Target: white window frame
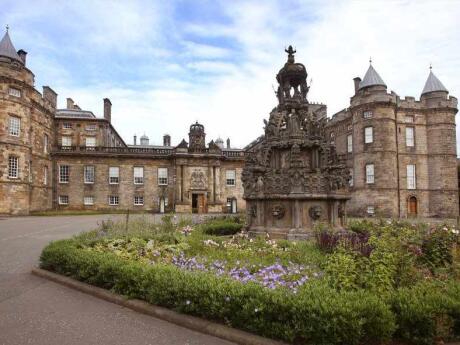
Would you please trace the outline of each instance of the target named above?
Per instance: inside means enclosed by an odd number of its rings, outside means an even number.
[[[354,172],[353,168],[350,168],[349,171],[350,177],[351,177],[349,181],[349,186],[352,187],[353,187],[354,183]]]
[[[93,148],[96,147],[96,137],[92,136],[88,136],[86,137],[85,138],[85,147]]]
[[[405,122],[408,123],[414,123],[414,116],[410,115],[406,115],[405,118]]]
[[[44,134],[43,149],[45,154],[49,153],[48,152],[49,140],[49,138],[47,134]]]
[[[62,126],[63,126],[63,129],[71,129],[73,128],[72,123],[66,122],[64,122]]]
[[[370,215],[374,215],[375,213],[375,207],[372,205],[368,205],[367,208],[367,214]]]
[[[48,185],[48,166],[44,165],[46,166],[43,166],[43,183],[44,185]]]
[[[348,134],[347,137],[347,151],[348,153],[352,153],[353,151],[353,138],[352,134]]]
[[[8,93],[11,96],[19,98],[21,97],[21,90],[16,88],[10,87]]]
[[[59,195],[58,200],[59,205],[68,205],[69,203],[69,196],[67,195]]]
[[[95,124],[87,124],[85,128],[88,131],[96,131],[97,129],[97,125]]]
[[[373,143],[373,127],[371,126],[369,126],[364,128],[364,143],[367,144]]]
[[[227,170],[226,171],[226,185],[231,187],[236,186],[236,170],[234,169],[229,169]]]
[[[16,116],[11,116],[10,114],[9,119],[9,127],[8,131],[10,136],[18,137],[20,136],[21,128],[21,118]]]
[[[94,184],[95,180],[95,166],[93,165],[85,165],[84,168],[83,172],[84,178],[84,184]]]
[[[136,195],[135,197],[134,195],[134,205],[137,206],[143,206],[144,204],[144,196],[140,195]]]
[[[18,179],[19,177],[19,158],[18,156],[10,155],[8,158],[8,178],[13,179]]]
[[[119,204],[119,196],[117,195],[109,195],[108,200],[109,198],[108,202],[110,206],[118,206]]]
[[[109,184],[119,184],[120,178],[120,169],[121,168],[112,166],[110,167],[109,168]]]
[[[365,110],[367,111],[363,111],[363,117],[364,119],[368,119],[373,117],[373,112],[370,110]]]
[[[168,185],[168,168],[162,167],[160,168],[158,168],[158,185]]]
[[[83,200],[83,204],[86,206],[90,206],[94,205],[94,196],[84,196]]]
[[[406,146],[409,147],[414,147],[415,145],[415,128],[413,127],[407,127],[405,128],[406,142]]]
[[[407,180],[407,189],[413,190],[416,189],[416,165],[414,164],[410,164],[406,166]]]
[[[133,168],[133,183],[137,185],[141,185],[144,184],[144,167],[136,166],[134,167]]]
[[[366,164],[365,168],[366,178],[366,184],[374,184],[375,182],[375,168],[374,164]]]
[[[59,183],[69,183],[70,181],[70,166],[68,165],[59,165]]]
[[[64,147],[71,147],[72,145],[72,137],[70,136],[62,136],[61,139],[61,146]]]

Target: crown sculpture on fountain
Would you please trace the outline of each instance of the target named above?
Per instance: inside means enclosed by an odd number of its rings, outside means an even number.
[[[350,176],[348,168],[339,160],[335,150],[335,145],[330,143],[326,136],[326,125],[327,121],[326,106],[322,104],[310,104],[307,99],[309,88],[307,84],[307,71],[303,64],[295,62],[294,54],[297,52],[290,46],[285,50],[288,55],[287,61],[276,77],[279,85],[277,91],[278,105],[272,111],[268,121],[265,119],[264,138],[248,151],[242,177],[244,189],[244,196],[247,202],[248,215],[251,219],[250,230],[257,232],[274,232],[287,234],[311,229],[315,222],[323,221],[335,226],[342,226],[344,222],[346,201],[349,197],[348,190]]]

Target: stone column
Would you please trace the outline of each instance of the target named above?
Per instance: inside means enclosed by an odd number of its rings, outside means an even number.
[[[215,192],[216,198],[215,202],[219,202],[221,197],[220,179],[220,168],[221,167],[217,166],[215,168]]]

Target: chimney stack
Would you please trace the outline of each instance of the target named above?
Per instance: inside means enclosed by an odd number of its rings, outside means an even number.
[[[227,137],[226,143],[227,149],[230,149],[231,147],[230,143],[230,139],[228,138]]]
[[[110,124],[111,120],[111,110],[112,104],[109,98],[104,98],[104,117]]]
[[[170,135],[166,134],[163,137],[163,146],[171,146],[171,139]]]
[[[135,134],[133,138],[135,139],[133,139],[134,145],[135,147],[137,144],[137,137]]]
[[[21,49],[16,53],[19,55],[19,56],[25,67],[26,63],[26,58],[27,52]]]
[[[67,109],[74,109],[74,102],[71,98],[67,98]]]
[[[356,77],[352,80],[354,80],[354,84],[355,94],[357,93],[359,89],[359,85],[361,81],[361,78],[360,77]]]
[[[49,102],[53,108],[56,108],[57,106],[57,93],[48,86],[43,86],[43,98]]]

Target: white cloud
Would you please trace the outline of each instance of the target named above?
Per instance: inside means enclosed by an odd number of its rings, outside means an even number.
[[[30,56],[37,77],[56,89],[62,105],[66,96],[70,96],[82,106],[101,114],[103,96],[112,99],[114,125],[128,142],[133,134],[146,132],[154,142],[160,143],[162,134],[169,132],[176,144],[187,135],[189,125],[197,119],[205,125],[209,141],[219,136],[225,139],[231,137],[233,145],[243,147],[262,132],[262,121],[277,103],[271,86],[276,84],[275,75],[285,62],[284,47],[292,43],[297,49],[296,60],[305,64],[313,82],[308,99],[328,104],[329,116],[349,105],[349,98],[353,92],[353,77],[363,76],[368,66],[368,58],[372,56],[374,66],[390,89],[401,95],[419,96],[427,76],[429,62],[433,63],[435,73],[454,95],[460,95],[460,65],[458,44],[460,33],[456,13],[460,13],[460,2],[446,1],[385,1],[307,2],[299,0],[290,2],[280,1],[221,1],[219,20],[187,20],[186,14],[176,19],[180,4],[140,1],[108,2],[66,2],[62,5],[19,3],[16,9],[9,12],[10,24],[20,28],[23,22],[34,22],[39,16],[56,18],[55,27],[65,29],[73,40],[58,48],[37,25],[27,40],[27,31],[18,29],[20,40],[37,48]],[[78,69],[95,77],[84,82],[72,80],[63,63],[59,64],[60,48],[76,52],[87,65],[78,65]],[[123,80],[113,80],[110,73],[99,75],[97,71],[107,66]],[[115,62],[112,56],[129,58],[128,63],[124,60]],[[136,79],[130,79],[131,71],[137,71]],[[105,58],[98,60],[99,53]]]

